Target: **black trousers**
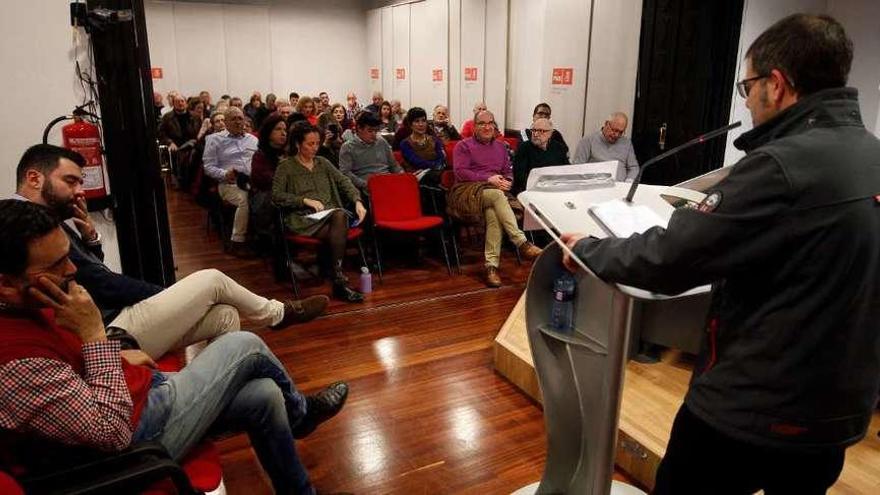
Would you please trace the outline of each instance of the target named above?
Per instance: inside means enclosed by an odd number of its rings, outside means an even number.
[[[823,494],[837,479],[843,467],[845,448],[834,448],[819,452],[803,453],[757,446],[728,437],[698,418],[684,404],[676,416],[666,453],[659,467],[653,495],[716,495],[752,494],[763,489],[766,495],[802,495]]]

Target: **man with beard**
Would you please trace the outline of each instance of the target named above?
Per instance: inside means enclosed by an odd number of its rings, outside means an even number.
[[[240,314],[257,323],[276,329],[308,321],[323,313],[328,301],[327,296],[314,296],[301,301],[282,302],[261,297],[249,291],[219,271],[210,269],[193,273],[166,289],[150,283],[112,272],[104,263],[100,236],[88,215],[82,187],[82,167],[85,163],[82,156],[68,149],[46,144],[31,146],[24,154],[17,167],[17,193],[14,198],[43,205],[61,219],[69,220],[61,225],[70,240],[70,257],[77,269],[77,282],[87,289],[100,309],[110,338],[123,341],[125,347],[142,350],[144,363],[174,349],[240,329]]]

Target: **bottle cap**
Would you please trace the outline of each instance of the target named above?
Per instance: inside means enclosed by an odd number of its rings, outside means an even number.
[[[366,266],[362,266],[361,268],[361,272],[364,274],[369,274],[369,268]]]

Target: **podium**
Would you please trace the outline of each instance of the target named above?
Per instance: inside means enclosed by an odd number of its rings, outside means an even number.
[[[617,182],[613,187],[567,192],[524,192],[518,197],[526,209],[557,242],[548,246],[534,264],[527,286],[525,298],[526,331],[543,399],[548,448],[544,473],[540,482],[518,490],[516,494],[579,494],[592,495],[642,493],[639,489],[612,481],[624,368],[630,349],[630,341],[639,337],[694,352],[698,346],[709,302],[709,286],[699,287],[676,296],[655,294],[641,289],[602,282],[583,262],[575,276],[578,284],[575,302],[575,329],[569,333],[557,332],[550,324],[554,280],[564,271],[561,261],[564,249],[556,232],[578,232],[602,238],[607,235],[587,212],[591,205],[625,196],[630,185]],[[662,218],[668,220],[675,208],[665,198],[674,197],[700,202],[702,193],[682,188],[644,185],[636,193],[633,203],[649,207]]]

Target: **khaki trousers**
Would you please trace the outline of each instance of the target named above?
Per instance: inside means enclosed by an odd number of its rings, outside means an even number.
[[[248,229],[249,210],[248,193],[234,184],[221,183],[218,187],[218,192],[221,199],[235,206],[236,206],[231,237],[232,242],[245,242]]]
[[[215,338],[226,333],[240,330],[240,314],[260,325],[270,325],[280,322],[284,313],[284,305],[281,301],[267,299],[252,293],[218,270],[206,269],[191,274],[158,294],[126,308],[108,325],[124,330],[137,340],[143,351],[155,359],[173,349],[179,349],[194,343]]]
[[[500,262],[500,256],[502,237],[502,229],[517,247],[523,244],[527,240],[524,234],[519,228],[514,214],[503,191],[496,189],[483,189],[482,194],[482,206],[484,210],[485,222],[485,246],[484,250],[486,266],[498,267]]]

